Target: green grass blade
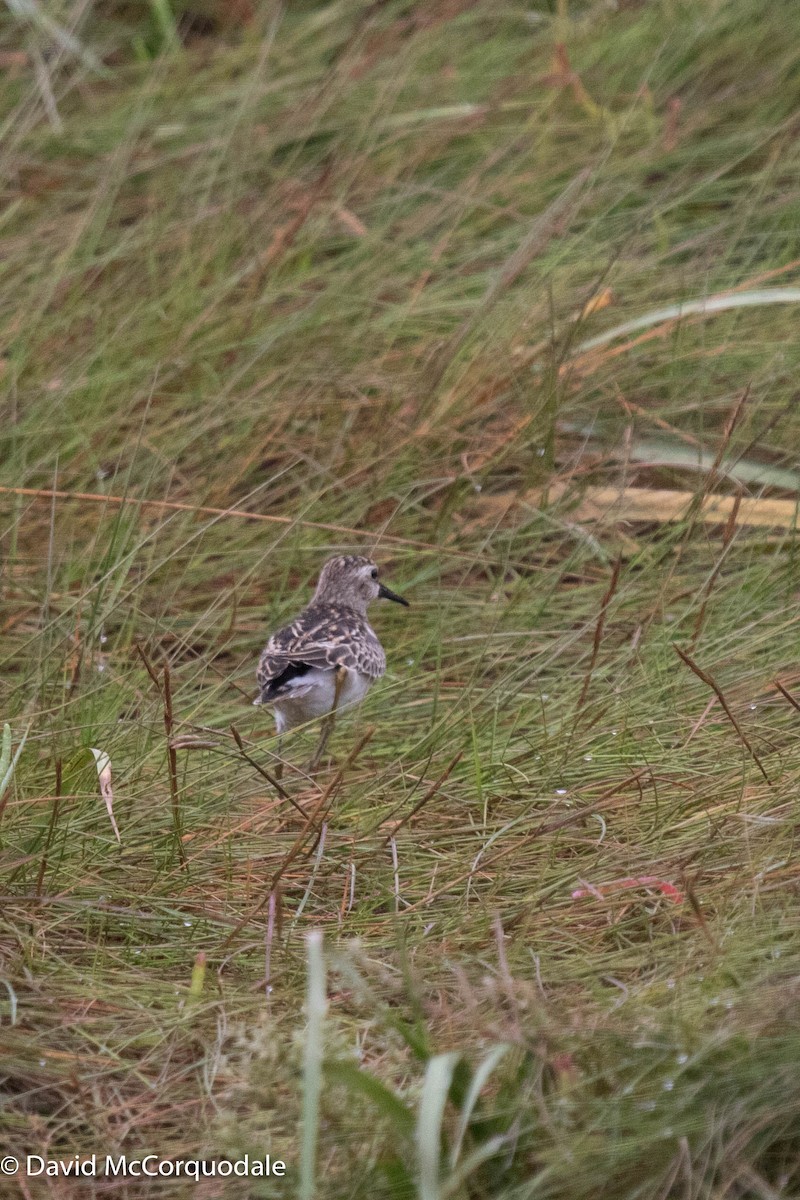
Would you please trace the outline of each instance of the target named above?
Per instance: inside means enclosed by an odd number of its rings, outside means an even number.
[[[299,1200],[313,1200],[317,1187],[316,1172],[321,1092],[323,1079],[324,1024],[327,1011],[326,974],[322,932],[314,929],[306,936],[307,960],[307,988],[306,1011],[307,1018],[303,1062],[302,1117],[300,1152],[300,1173]]]
[[[450,1164],[451,1170],[455,1169],[461,1152],[461,1147],[475,1107],[482,1091],[491,1076],[510,1048],[509,1044],[501,1043],[491,1049],[472,1074],[461,1108],[450,1155]]]
[[[419,1189],[419,1200],[441,1200],[441,1156],[444,1133],[443,1122],[454,1071],[461,1056],[456,1051],[434,1056],[427,1064],[417,1118],[416,1137]]]

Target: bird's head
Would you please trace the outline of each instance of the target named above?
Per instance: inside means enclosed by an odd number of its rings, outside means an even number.
[[[312,602],[339,604],[363,613],[373,599],[384,598],[409,607],[409,602],[385,586],[379,579],[379,569],[371,559],[361,556],[347,555],[330,558],[323,566]]]

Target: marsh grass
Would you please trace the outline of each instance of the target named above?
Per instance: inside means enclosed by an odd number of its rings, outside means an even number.
[[[584,488],[598,484],[783,496],[797,469],[797,305],[756,304],[636,325],[648,313],[728,292],[794,286],[799,264],[796,121],[800,74],[791,0],[606,5],[342,3],[203,10],[98,3],[2,17],[4,148],[0,644],[0,717],[24,743],[1,803],[0,1028],[4,1152],[60,1156],[152,1151],[166,1158],[270,1153],[289,1163],[289,1179],[164,1184],[160,1194],[454,1198],[791,1196],[800,1190],[797,868],[799,577],[793,530],[703,526],[696,503],[671,523],[575,520]],[[303,775],[311,734],[287,738],[283,794],[274,784],[277,747],[264,711],[251,708],[254,660],[267,632],[304,602],[321,560],[339,549],[372,551],[413,609],[375,612],[391,669],[358,713],[341,721],[318,779]],[[110,1195],[101,1180],[20,1183],[33,1195]],[[110,758],[118,845],[101,795],[93,749]],[[128,1180],[114,1195],[149,1196],[155,1184]]]

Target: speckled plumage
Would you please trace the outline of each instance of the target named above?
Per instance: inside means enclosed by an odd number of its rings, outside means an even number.
[[[363,556],[337,556],[324,564],[315,593],[310,603],[295,619],[272,635],[262,652],[257,669],[259,695],[254,703],[273,707],[278,732],[359,701],[375,680],[384,674],[386,666],[385,652],[367,617],[367,605],[380,595],[405,605],[406,601],[378,582],[376,565]]]

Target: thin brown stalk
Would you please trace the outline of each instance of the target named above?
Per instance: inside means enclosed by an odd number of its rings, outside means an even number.
[[[165,664],[163,670],[163,702],[164,720],[167,742],[167,752],[174,835],[181,865],[185,870],[186,864],[186,857],[182,834],[182,826],[177,768],[177,754],[172,744],[173,725],[174,727],[170,675],[169,666]]]
[[[736,529],[736,524],[742,496],[739,491],[734,499],[734,503],[723,531],[722,542],[722,549],[712,572],[705,584],[701,596],[701,604],[695,624],[690,645],[693,653],[704,624],[708,603],[711,593],[729,549]]]
[[[685,894],[702,930],[704,935],[714,949],[718,949],[717,943],[710,930],[703,911],[702,907],[694,889],[693,883],[684,875],[682,881]]]
[[[75,629],[73,636],[75,648],[72,663],[72,667],[69,685],[69,691],[73,692],[78,685],[80,679],[84,656],[84,645],[81,636],[81,605],[76,606]]]
[[[718,480],[719,467],[727,450],[733,433],[740,420],[746,403],[750,394],[750,384],[748,384],[739,398],[733,406],[726,421],[720,443],[709,471],[703,478],[698,489],[693,495],[684,518],[685,526],[677,546],[676,551],[661,589],[662,595],[666,595],[670,583],[681,561],[683,552],[690,540],[698,523],[701,519],[706,498]]]
[[[771,785],[771,782],[757,754],[735,717],[719,685],[712,676],[706,672],[684,651],[677,644],[673,643],[673,649],[687,666],[709,687],[714,691],[723,709],[741,741],[755,762],[766,782]]]
[[[140,643],[136,640],[134,647],[141,659],[160,696],[161,692],[161,683],[155,670],[148,658],[143,648]]]
[[[230,728],[234,740],[243,759],[257,771],[273,788],[281,798],[287,800],[305,820],[307,814],[300,804],[282,787],[281,783],[251,757],[244,748],[244,744],[240,734],[236,727],[231,723]]]
[[[725,424],[721,440],[710,469],[704,477],[693,499],[686,517],[687,525],[681,540],[681,545],[686,544],[691,536],[702,511],[704,499],[718,480],[720,466],[729,446],[734,431],[738,425],[750,395],[752,385],[748,384],[739,398],[732,407]],[[677,561],[669,573],[673,574]]]
[[[682,749],[686,748],[694,738],[701,727],[702,727],[717,701],[716,696],[712,696],[709,700],[702,714],[697,719],[693,725],[688,736],[683,744]]]
[[[775,681],[775,685],[787,701],[798,711],[800,711],[800,703],[785,687],[777,678]]]
[[[736,464],[747,458],[751,452],[789,413],[796,411],[800,396],[800,392],[794,392],[783,406],[775,411],[763,426],[759,427],[751,439],[740,451],[735,460]]]
[[[601,644],[608,607],[617,588],[621,567],[621,557],[618,557],[614,565],[609,585],[603,597],[595,627],[591,657],[576,708],[576,713],[580,711],[587,697]]]
[[[271,963],[272,949],[276,926],[280,937],[281,915],[281,901],[280,888],[270,893],[267,928],[265,934],[265,973],[264,986],[265,994],[269,997],[271,990]]]

